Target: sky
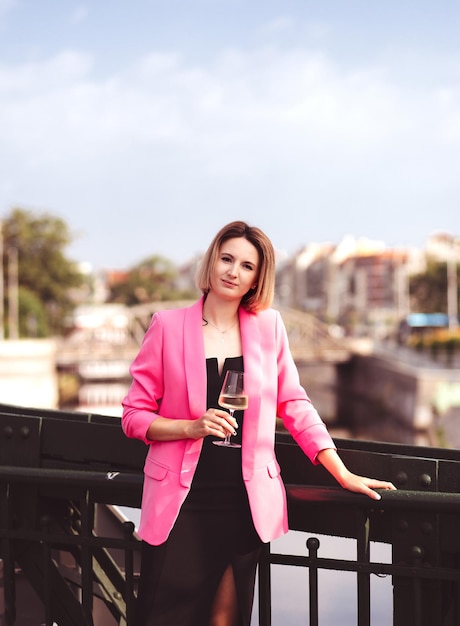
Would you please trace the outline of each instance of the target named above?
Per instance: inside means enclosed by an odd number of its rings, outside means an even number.
[[[204,251],[217,230],[235,218],[263,228],[278,251],[290,255],[312,242],[339,242],[347,235],[382,241],[389,247],[422,247],[436,231],[460,235],[460,2],[447,0],[364,0],[91,0],[0,0],[0,219],[17,207],[39,214],[49,214],[65,219],[74,241],[65,252],[69,258],[90,264],[95,269],[128,268],[157,253],[181,265]]]

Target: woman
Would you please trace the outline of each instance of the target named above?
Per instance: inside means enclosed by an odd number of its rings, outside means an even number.
[[[185,626],[246,626],[250,625],[256,567],[262,543],[272,540],[288,531],[285,490],[274,451],[276,416],[280,417],[301,448],[313,463],[321,463],[343,487],[379,500],[380,496],[374,489],[395,489],[391,483],[354,475],[344,466],[322,421],[299,382],[298,373],[290,353],[286,332],[279,313],[270,308],[274,294],[275,258],[272,243],[261,230],[238,220],[220,229],[204,256],[196,281],[204,296],[190,308],[156,312],[131,369],[133,381],[124,403],[122,425],[127,436],[139,438],[148,444],[139,535],[143,538],[141,572],[135,626],[179,624]],[[232,417],[218,405],[218,393],[227,369],[244,371],[250,406]],[[241,449],[214,446],[211,441],[225,438],[228,433],[241,444]]]

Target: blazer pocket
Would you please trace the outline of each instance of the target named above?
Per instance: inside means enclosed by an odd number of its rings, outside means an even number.
[[[144,472],[147,476],[156,480],[160,481],[164,480],[168,473],[169,468],[163,465],[157,463],[148,458],[147,457],[144,468]]]
[[[281,472],[280,467],[277,461],[274,459],[267,465],[267,469],[268,473],[271,478],[275,478],[279,476]]]

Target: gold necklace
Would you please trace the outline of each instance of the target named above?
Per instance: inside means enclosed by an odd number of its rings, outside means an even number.
[[[202,316],[202,321],[204,322],[204,326],[209,325],[216,329],[221,335],[220,341],[222,344],[225,340],[225,334],[235,327],[238,321],[237,319],[234,323],[234,324],[225,330],[222,330],[219,328],[214,324]]]

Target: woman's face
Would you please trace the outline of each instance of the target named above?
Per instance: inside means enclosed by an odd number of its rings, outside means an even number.
[[[217,295],[225,299],[240,300],[250,289],[255,287],[258,279],[260,262],[258,252],[255,246],[243,237],[238,237],[227,240],[223,243],[219,251],[218,257],[213,269],[211,283],[211,290]]]

